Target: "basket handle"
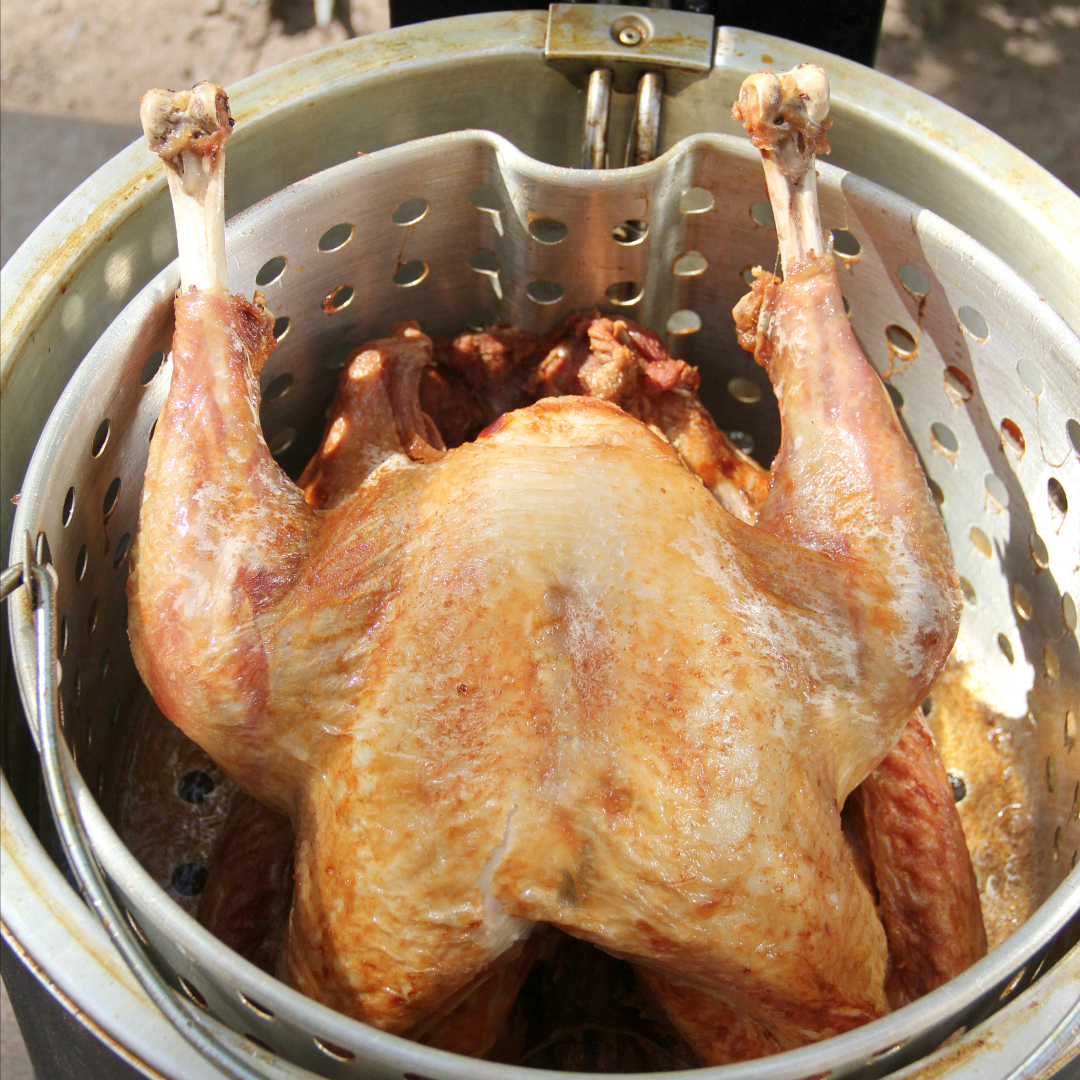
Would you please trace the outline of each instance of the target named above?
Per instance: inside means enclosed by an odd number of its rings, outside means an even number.
[[[28,534],[23,562],[9,567],[0,575],[0,601],[14,593],[21,586],[26,586],[34,614],[36,646],[36,715],[34,719],[47,795],[68,862],[85,897],[114,944],[151,1000],[187,1041],[212,1064],[232,1080],[266,1080],[264,1075],[207,1029],[179,1003],[178,997],[145,953],[118,906],[91,851],[87,834],[72,794],[72,775],[76,767],[67,744],[60,734],[58,699],[56,597],[55,571],[38,563]]]

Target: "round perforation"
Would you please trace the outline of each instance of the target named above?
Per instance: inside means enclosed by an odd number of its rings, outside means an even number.
[[[1055,683],[1060,676],[1060,660],[1056,648],[1052,642],[1047,642],[1044,647],[1044,672],[1048,681]]]
[[[1035,397],[1040,396],[1044,388],[1044,383],[1042,375],[1037,366],[1027,357],[1022,357],[1017,364],[1017,371],[1021,384],[1028,393]]]
[[[675,276],[682,277],[695,277],[704,274],[708,267],[708,262],[702,254],[695,250],[690,250],[679,257],[673,264],[672,271]]]
[[[978,553],[986,559],[990,559],[993,553],[993,549],[989,538],[985,532],[979,527],[973,525],[969,531],[969,538],[973,546]]]
[[[262,1019],[267,1020],[273,1020],[275,1016],[274,1012],[266,1006],[239,991],[238,996],[243,1005],[247,1007],[250,1011]]]
[[[276,457],[284,453],[293,443],[296,437],[296,428],[288,426],[279,430],[269,439],[267,444],[272,456]]]
[[[683,193],[680,199],[678,209],[681,214],[690,215],[705,213],[713,209],[715,202],[713,195],[707,188],[693,187]]]
[[[354,226],[347,222],[342,222],[331,227],[322,234],[318,243],[319,250],[325,253],[333,252],[342,248],[351,240],[354,233]]]
[[[329,1057],[337,1061],[345,1062],[354,1060],[355,1054],[347,1049],[330,1042],[317,1037],[313,1037],[313,1042],[317,1048]]]
[[[187,997],[198,1007],[203,1010],[208,1010],[207,1000],[200,990],[191,982],[183,976],[179,975],[177,977],[179,985]]]
[[[1004,482],[996,474],[987,473],[984,478],[987,508],[996,513],[1008,508],[1009,504],[1009,492]]]
[[[410,260],[398,268],[392,276],[393,283],[400,287],[406,288],[418,285],[426,279],[429,273],[429,266],[427,262],[422,260]]]
[[[99,425],[95,433],[91,446],[91,453],[92,457],[96,458],[100,456],[104,450],[107,444],[111,430],[111,424],[110,420],[106,418]]]
[[[152,381],[157,374],[165,360],[165,354],[163,350],[159,349],[152,352],[145,362],[141,371],[140,378],[141,385],[145,387]]]
[[[959,452],[959,443],[952,429],[942,422],[934,422],[931,426],[931,438],[933,447],[948,457],[953,458]]]
[[[755,404],[763,398],[763,391],[759,384],[749,379],[742,377],[734,377],[727,382],[727,389],[730,395],[737,401],[744,404]]]
[[[62,509],[62,525],[66,527],[70,522],[74,510],[75,500],[75,489],[72,485],[68,490],[66,494]]]
[[[291,372],[283,372],[273,378],[263,392],[263,402],[269,402],[282,398],[288,393],[293,384],[294,378]]]
[[[109,518],[115,509],[118,499],[122,482],[120,477],[114,477],[109,486],[103,499],[102,512],[105,519]]]
[[[130,549],[131,541],[131,534],[125,532],[118,542],[114,553],[113,562],[114,569],[119,567],[127,558]]]
[[[967,603],[974,606],[977,602],[977,594],[971,582],[961,574],[959,580],[961,591]]]
[[[897,324],[892,324],[886,327],[885,334],[888,346],[902,358],[908,358],[916,354],[917,348],[916,338],[908,330]]]
[[[99,598],[95,597],[90,604],[87,617],[87,633],[88,637],[92,638],[97,628],[100,603]]]
[[[429,210],[429,204],[424,198],[415,197],[403,201],[396,207],[391,216],[394,223],[400,226],[410,226],[419,223],[427,214]]]
[[[911,264],[902,264],[898,269],[897,274],[899,279],[904,287],[911,295],[920,300],[928,295],[930,290],[930,282],[922,270]]]
[[[1049,553],[1044,541],[1036,532],[1029,533],[1029,546],[1032,558],[1038,570],[1046,570],[1049,566]]]
[[[688,309],[680,309],[672,314],[666,321],[666,327],[667,333],[673,336],[683,336],[695,333],[701,329],[702,323],[700,315],[695,311]]]
[[[335,313],[347,307],[354,300],[355,292],[353,286],[344,283],[327,294],[323,301],[323,309],[329,314]]]
[[[289,316],[280,316],[275,319],[273,327],[273,333],[276,343],[280,344],[288,333],[291,326],[291,320]]]
[[[1063,486],[1056,477],[1051,477],[1047,483],[1047,494],[1051,517],[1056,529],[1060,529],[1068,512],[1068,500]]]
[[[1070,417],[1066,423],[1066,432],[1075,453],[1080,457],[1080,421]]]
[[[649,227],[647,222],[637,219],[629,219],[614,226],[611,231],[612,239],[621,246],[635,246],[640,244],[648,237]]]
[[[543,280],[534,280],[527,285],[526,294],[531,301],[540,305],[549,305],[557,303],[563,299],[565,291],[562,285],[555,281]]]
[[[1032,602],[1029,592],[1019,583],[1013,584],[1012,596],[1013,606],[1020,620],[1025,622],[1031,619],[1033,612]]]
[[[88,547],[86,543],[83,543],[78,551],[75,562],[75,578],[77,582],[81,582],[85,576],[88,563]]]
[[[1009,418],[1004,418],[1001,422],[999,431],[1003,449],[1008,449],[1015,453],[1018,459],[1022,458],[1026,448],[1026,442],[1022,431],[1016,422]]]
[[[208,876],[208,870],[200,862],[190,861],[178,864],[174,869],[170,881],[170,888],[179,895],[186,897],[193,897],[201,894],[205,887]]]
[[[282,255],[277,255],[266,261],[260,268],[256,275],[255,282],[258,287],[266,287],[280,280],[288,265],[288,259]]]
[[[973,396],[973,388],[970,379],[965,372],[956,366],[950,365],[945,369],[944,380],[946,393],[955,404],[966,402]]]
[[[759,201],[752,204],[750,208],[750,216],[756,225],[763,228],[775,229],[775,219],[771,204],[767,201]]]
[[[611,284],[605,291],[605,295],[609,302],[618,306],[631,306],[637,304],[643,296],[644,290],[642,285],[633,281],[622,281]]]
[[[561,243],[566,237],[568,233],[568,228],[565,223],[552,218],[537,218],[530,221],[529,226],[529,232],[533,239],[543,245],[552,246]]]
[[[835,229],[831,232],[833,253],[846,263],[851,264],[860,258],[862,249],[859,240],[849,231],[841,229]]]
[[[999,632],[997,636],[997,643],[1000,651],[1010,665],[1014,664],[1015,660],[1015,656],[1012,644],[1005,633]]]
[[[974,339],[980,342],[986,342],[989,336],[989,327],[983,315],[976,309],[968,305],[964,305],[959,308],[957,315],[961,328]]]

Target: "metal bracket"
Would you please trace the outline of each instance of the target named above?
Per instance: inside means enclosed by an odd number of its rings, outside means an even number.
[[[607,68],[613,72],[615,91],[622,93],[636,93],[641,75],[646,71],[663,71],[665,93],[675,95],[692,82],[706,77],[714,64],[714,20],[712,16],[661,9],[626,7],[609,4],[550,4],[544,59],[562,72],[576,85],[586,88],[591,72],[598,68]]]

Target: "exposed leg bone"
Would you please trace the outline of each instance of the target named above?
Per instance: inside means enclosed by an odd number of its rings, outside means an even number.
[[[229,291],[224,241],[224,187],[225,165],[224,143],[233,126],[225,92],[213,83],[201,82],[190,91],[150,90],[141,100],[140,118],[150,147],[164,161],[176,223],[181,289]]]
[[[778,76],[770,72],[755,73],[744,81],[739,98],[733,109],[733,116],[743,121],[753,144],[761,150],[764,170],[780,243],[781,257],[785,271],[812,253],[823,255],[825,250],[821,229],[816,188],[815,155],[829,150],[826,132],[831,123],[826,117],[829,109],[829,86],[824,73],[816,65],[802,64]]]

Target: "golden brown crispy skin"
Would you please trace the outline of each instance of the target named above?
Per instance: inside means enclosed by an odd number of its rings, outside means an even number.
[[[948,776],[920,714],[915,715],[888,756],[853,793],[845,810],[872,865],[879,912],[890,946],[886,990],[893,1009],[917,999],[968,968],[988,951],[976,881]]]

